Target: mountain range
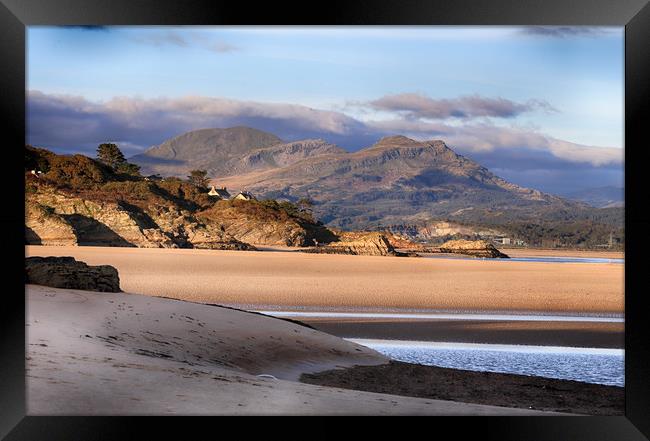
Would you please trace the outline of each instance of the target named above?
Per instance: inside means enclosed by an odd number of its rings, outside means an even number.
[[[261,198],[286,199],[294,202],[302,198],[311,198],[315,215],[328,225],[346,229],[365,229],[392,225],[425,224],[434,220],[445,220],[476,225],[510,225],[549,222],[599,221],[609,230],[614,226],[622,228],[622,211],[599,211],[585,203],[519,186],[501,178],[479,164],[455,152],[441,140],[418,141],[402,136],[388,136],[359,151],[351,152],[322,140],[307,140],[286,142],[271,134],[245,127],[225,129],[204,129],[183,134],[130,159],[141,166],[144,173],[184,176],[192,169],[206,169],[214,185],[236,190],[246,190]]]

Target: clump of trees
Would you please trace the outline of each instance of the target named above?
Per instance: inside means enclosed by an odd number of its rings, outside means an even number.
[[[200,170],[191,170],[188,179],[189,182],[198,187],[205,188],[208,186],[210,180],[207,176],[207,170]]]
[[[55,155],[50,152],[44,149],[36,148],[29,145],[25,145],[25,171],[27,172],[33,170],[40,171],[44,173],[48,172],[50,168],[49,160]]]
[[[98,161],[111,168],[114,172],[124,174],[135,176],[140,176],[140,166],[128,162],[117,145],[113,143],[101,143],[97,149],[97,157]]]

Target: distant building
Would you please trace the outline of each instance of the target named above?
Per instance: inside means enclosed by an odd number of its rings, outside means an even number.
[[[158,174],[154,174],[152,175],[146,176],[144,179],[147,181],[164,181],[164,179]]]
[[[496,237],[495,239],[494,237],[494,242],[503,245],[510,245],[511,243],[511,239],[508,237]]]
[[[218,197],[221,199],[229,199],[231,196],[229,192],[227,191],[225,187],[219,188],[221,189],[216,189],[213,185],[208,193],[209,196]]]
[[[232,199],[237,200],[244,200],[248,201],[251,200],[255,200],[255,198],[251,193],[244,191],[243,191],[239,193]]]

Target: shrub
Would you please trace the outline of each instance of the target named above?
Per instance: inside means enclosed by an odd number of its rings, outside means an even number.
[[[96,188],[101,184],[107,182],[113,175],[112,171],[106,166],[92,159],[80,154],[71,156],[55,155],[49,158],[49,169],[47,173],[44,173],[44,178],[57,186],[65,187],[75,189]]]
[[[41,171],[45,174],[50,168],[50,158],[54,156],[54,154],[44,149],[37,148],[27,145],[25,148],[25,171],[29,171],[34,170]]]

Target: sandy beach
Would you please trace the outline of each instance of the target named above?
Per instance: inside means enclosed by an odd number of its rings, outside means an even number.
[[[349,414],[512,415],[536,410],[584,414],[621,414],[622,388],[564,380],[433,367],[391,361],[374,350],[342,338],[606,348],[623,348],[624,324],[620,318],[590,317],[594,314],[615,315],[623,311],[623,265],[606,263],[563,263],[322,255],[277,250],[262,252],[162,249],[28,246],[27,256],[72,256],[91,265],[108,264],[118,268],[123,293],[113,294],[28,286],[28,413],[34,415],[75,414],[134,414]],[[291,321],[217,305],[221,304],[253,310],[315,311],[317,315]],[[454,314],[454,319],[408,319],[404,312],[445,311]],[[391,319],[372,313],[365,319],[361,311],[391,311]],[[499,312],[506,318],[494,320],[494,315],[473,319],[477,314]],[[333,317],[317,316],[326,311],[344,315]],[[471,311],[461,319],[458,311]]]
[[[124,293],[102,293],[27,285],[27,415],[150,415],[173,414],[196,415],[339,414],[494,415],[533,415],[529,410],[382,394],[300,383],[296,381],[303,374],[354,366],[369,366],[387,364],[388,360],[373,350],[281,319],[219,307]]]
[[[123,290],[130,292],[202,302],[241,306],[247,309],[262,309],[266,304],[284,307],[339,308],[416,309],[482,311],[530,311],[572,313],[622,313],[624,309],[624,265],[608,263],[569,263],[509,262],[501,261],[305,254],[298,252],[266,252],[90,247],[58,247],[26,246],[27,256],[72,256],[91,265],[108,264],[118,268]]]

